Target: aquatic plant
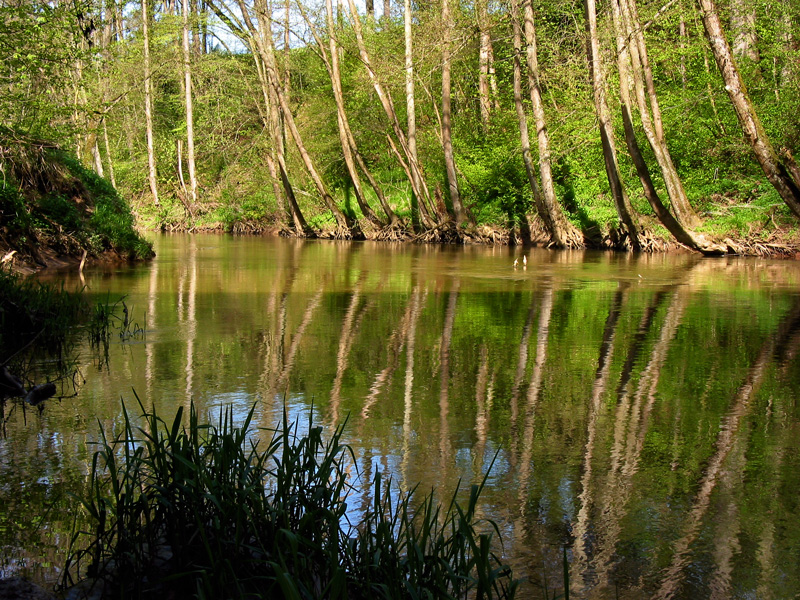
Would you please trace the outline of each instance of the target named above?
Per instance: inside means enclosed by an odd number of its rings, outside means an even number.
[[[310,417],[302,435],[286,415],[274,430],[256,431],[253,427],[254,406],[239,427],[235,425],[231,408],[221,411],[216,425],[201,424],[194,403],[190,407],[187,424],[181,407],[170,424],[140,403],[143,425],[135,425],[123,403],[124,427],[112,437],[103,432],[100,449],[94,454],[88,496],[82,499],[92,530],[75,534],[62,585],[101,585],[104,597],[149,597],[158,592],[180,597],[215,598],[275,597],[300,598],[512,598],[518,587],[510,568],[502,562],[494,543],[496,528],[489,522],[476,522],[475,511],[483,484],[471,487],[465,507],[453,496],[447,505],[437,503],[432,493],[418,499],[418,492],[398,493],[377,474],[371,506],[356,524],[350,522],[347,500],[353,484],[348,477],[355,460],[348,446],[342,443],[344,425],[337,427],[327,438]]]

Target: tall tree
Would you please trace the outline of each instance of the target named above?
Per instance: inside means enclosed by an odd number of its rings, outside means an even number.
[[[358,205],[366,219],[378,227],[384,227],[383,223],[369,205],[366,199],[356,163],[355,155],[358,151],[345,110],[344,99],[339,63],[339,55],[340,49],[336,40],[332,0],[326,0],[326,23],[328,31],[328,38],[329,52],[327,52],[316,27],[307,16],[305,10],[301,9],[305,18],[318,45],[320,54],[330,78],[332,90],[337,111],[337,121],[340,144],[348,173],[351,180]],[[390,208],[388,214],[394,215]]]
[[[617,58],[619,75],[620,101],[626,144],[638,176],[642,185],[645,197],[659,220],[678,242],[692,249],[705,254],[724,254],[725,249],[688,230],[672,214],[663,203],[656,189],[647,164],[638,143],[633,123],[631,93],[630,88],[632,55],[634,44],[628,44],[626,32],[622,25],[621,0],[612,0],[611,5],[616,40]]]
[[[407,138],[402,129],[391,97],[385,89],[374,70],[364,40],[360,18],[353,0],[348,0],[348,5],[359,50],[359,55],[381,104],[402,150],[402,156],[399,152],[395,153],[401,161],[405,158],[405,163],[403,165],[409,176],[409,181],[418,203],[420,219],[425,227],[433,227],[435,223],[431,216],[432,212],[426,202],[430,202],[430,195],[415,151],[411,150]],[[410,21],[407,25],[407,49],[410,33]],[[408,77],[405,84],[408,92]]]
[[[776,152],[767,136],[750,98],[734,57],[723,31],[714,0],[698,0],[705,32],[742,130],[767,178],[794,214],[800,219],[800,169],[788,149],[783,149],[781,153]]]
[[[152,91],[149,30],[148,0],[141,0],[143,47],[143,60],[145,95],[145,114],[148,160],[148,179],[152,197],[155,205],[159,205],[159,201],[156,176],[156,167],[153,134],[152,103]]]
[[[538,183],[532,155],[530,138],[527,119],[523,103],[522,78],[522,57],[523,47],[518,0],[511,0],[510,2],[513,43],[513,97],[520,135],[522,159],[537,211],[542,204],[540,187]],[[533,240],[523,239],[523,244]],[[526,228],[530,234],[529,224]],[[529,219],[526,214],[525,219]]]
[[[278,87],[272,79],[266,65],[266,47],[262,40],[263,31],[256,27],[254,22],[245,11],[240,12],[228,4],[212,0],[208,0],[207,5],[227,26],[230,30],[251,52],[260,84],[265,108],[261,116],[272,143],[271,148],[264,156],[273,182],[273,190],[280,208],[285,198],[287,216],[291,221],[295,235],[306,237],[313,237],[317,234],[309,227],[303,215],[296,198],[286,162],[285,151],[277,92]],[[246,5],[240,3],[239,9]]]
[[[550,144],[542,98],[535,26],[532,0],[522,0],[522,30],[525,40],[526,58],[528,70],[528,81],[530,97],[537,134],[539,157],[539,172],[541,183],[541,192],[536,199],[538,212],[544,223],[553,244],[560,247],[583,247],[583,239],[580,231],[567,220],[557,201],[552,172],[552,164]]]
[[[633,210],[623,184],[618,162],[614,137],[613,124],[606,97],[605,79],[603,74],[597,25],[596,5],[595,0],[585,0],[585,8],[589,38],[587,44],[587,51],[592,85],[595,110],[598,121],[605,168],[617,214],[627,233],[632,247],[636,251],[641,250],[638,227]]]
[[[647,51],[641,22],[638,15],[636,0],[619,0],[621,21],[626,33],[627,48],[631,61],[631,72],[642,127],[653,151],[663,177],[676,219],[685,227],[693,227],[699,224],[699,218],[690,204],[666,143],[663,126],[663,122],[654,83],[654,79]]]
[[[449,0],[442,0],[442,23],[444,31],[442,46],[442,142],[450,199],[457,227],[462,225],[468,218],[461,201],[452,142],[452,125],[451,120],[452,116],[451,93],[451,42],[453,25],[449,5]]]
[[[197,202],[197,179],[195,157],[194,119],[190,44],[189,36],[190,26],[190,0],[183,0],[182,13],[182,33],[183,67],[187,138],[187,161],[189,176],[189,197],[187,201],[192,211]]]

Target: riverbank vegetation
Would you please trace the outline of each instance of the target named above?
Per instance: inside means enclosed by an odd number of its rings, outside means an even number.
[[[19,270],[33,270],[72,259],[76,263],[81,259],[113,256],[125,260],[150,258],[153,254],[151,244],[145,241],[134,228],[133,216],[128,205],[110,183],[85,166],[54,143],[38,139],[4,127],[0,127],[0,153],[2,157],[3,179],[0,191],[0,248],[3,264]]]
[[[44,401],[57,394],[61,396],[73,394],[80,376],[75,360],[74,346],[87,338],[100,360],[107,354],[110,332],[120,330],[121,335],[129,335],[130,325],[118,316],[123,300],[113,304],[109,301],[92,303],[81,290],[70,291],[61,286],[43,283],[0,268],[0,428],[5,426],[5,403],[8,398],[19,398],[31,405],[41,407]]]
[[[72,148],[83,163],[118,187],[146,226],[168,230],[223,229],[237,233],[276,231],[286,235],[437,241],[478,241],[653,250],[679,245],[704,253],[794,253],[799,241],[800,173],[794,159],[800,138],[796,116],[800,103],[800,47],[797,6],[760,0],[658,2],[647,0],[541,2],[537,0],[413,3],[384,2],[383,9],[340,2],[128,2],[57,4],[20,0],[2,5],[4,79],[0,99],[1,121]]]
[[[81,502],[90,519],[90,531],[75,536],[76,545],[64,573],[63,585],[73,587],[75,578],[84,579],[78,588],[87,591],[99,586],[93,597],[151,597],[156,594],[172,597],[227,598],[272,597],[295,598],[512,598],[519,584],[498,555],[493,539],[497,527],[477,519],[475,512],[483,484],[471,486],[465,506],[454,497],[444,506],[414,490],[400,493],[376,474],[371,505],[358,509],[348,497],[357,479],[350,450],[342,442],[343,424],[327,438],[314,422],[290,423],[286,413],[275,431],[257,431],[252,427],[254,407],[238,425],[231,408],[221,411],[217,425],[202,424],[192,403],[187,423],[181,407],[170,424],[140,403],[143,424],[137,426],[123,406],[124,426],[119,432],[104,432],[100,450],[93,457],[89,495]]]

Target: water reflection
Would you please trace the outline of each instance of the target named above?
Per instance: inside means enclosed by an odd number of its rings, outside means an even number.
[[[795,493],[800,463],[792,444],[800,430],[798,364],[800,270],[796,264],[736,259],[705,260],[688,255],[642,257],[585,252],[526,251],[527,269],[512,267],[521,249],[432,247],[196,236],[158,238],[159,259],[150,266],[85,270],[91,293],[127,295],[126,304],[147,329],[144,343],[121,342],[111,348],[109,369],[101,371],[84,360],[86,383],[74,402],[51,405],[36,423],[13,420],[0,444],[0,487],[11,492],[40,479],[51,494],[80,489],[91,451],[80,444],[97,437],[96,419],[110,426],[120,422],[118,398],[133,387],[167,415],[194,399],[208,414],[231,402],[241,415],[257,400],[257,423],[271,428],[286,404],[294,417],[313,409],[317,418],[331,426],[350,418],[347,431],[363,486],[352,510],[369,506],[369,483],[377,469],[394,479],[401,490],[437,488],[444,499],[459,481],[480,483],[494,458],[480,514],[497,522],[510,560],[527,579],[526,597],[559,588],[563,548],[567,549],[573,593],[589,598],[792,596],[800,591],[800,577],[785,564],[800,539]],[[0,542],[19,558],[6,571],[27,571],[40,579],[53,578],[54,538],[10,528],[29,507],[11,503],[8,515],[0,517]],[[19,468],[16,457],[31,451],[34,440],[56,436],[64,442],[47,452],[58,459]],[[64,537],[71,512],[64,504],[47,535]]]

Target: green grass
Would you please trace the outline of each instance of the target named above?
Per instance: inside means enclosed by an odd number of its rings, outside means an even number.
[[[180,408],[170,424],[140,403],[143,423],[135,426],[123,404],[124,427],[112,437],[104,432],[100,450],[94,455],[88,496],[81,501],[91,523],[90,531],[76,534],[62,583],[68,587],[78,579],[103,583],[107,597],[143,598],[163,594],[168,597],[225,598],[281,597],[286,598],[512,598],[519,584],[496,552],[493,523],[475,521],[475,509],[484,484],[472,486],[464,506],[454,496],[443,506],[430,495],[396,493],[378,474],[374,479],[371,506],[356,524],[348,521],[348,498],[354,484],[350,477],[355,457],[342,441],[343,425],[327,435],[309,420],[302,436],[285,415],[276,430],[254,430],[252,408],[241,426],[235,426],[231,409],[222,410],[216,425],[201,424],[193,404],[187,416]]]

